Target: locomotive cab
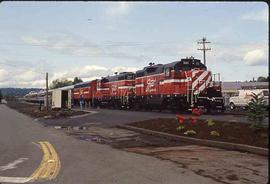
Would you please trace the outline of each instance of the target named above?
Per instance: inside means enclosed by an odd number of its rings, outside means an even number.
[[[223,106],[224,101],[222,96],[220,83],[215,83],[212,79],[212,72],[208,71],[206,66],[198,59],[195,59],[192,57],[188,58],[182,59],[181,60],[164,65],[164,75],[166,80],[175,81],[171,85],[167,84],[163,85],[164,92],[168,94],[179,94],[183,96],[178,98],[181,100],[180,106],[184,102],[188,109],[199,108],[206,109],[207,111],[211,111],[215,110],[220,111],[224,111],[224,104]],[[178,99],[173,99],[173,101],[178,101]],[[170,92],[168,88],[172,89]]]
[[[193,70],[207,70],[207,67],[203,64],[202,64],[200,60],[196,59],[195,59],[192,57],[188,58],[182,59],[179,61],[177,61],[164,65],[164,69],[165,78],[186,78],[185,72]]]
[[[195,69],[203,70],[207,70],[207,68],[204,64],[203,65],[199,59],[195,59],[192,57],[184,59],[183,60],[182,58],[179,64],[179,66],[181,69],[181,70],[185,71]]]

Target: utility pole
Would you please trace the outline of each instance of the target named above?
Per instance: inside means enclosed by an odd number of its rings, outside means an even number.
[[[48,111],[49,110],[49,106],[48,101],[49,103],[48,96],[48,72],[46,72],[46,110]]]
[[[206,39],[207,38],[203,37],[202,41],[197,42],[198,44],[202,44],[203,48],[196,49],[198,50],[202,50],[203,52],[204,65],[206,65],[206,52],[207,50],[211,50],[211,48],[206,48],[206,43],[210,43],[212,42],[206,41]]]

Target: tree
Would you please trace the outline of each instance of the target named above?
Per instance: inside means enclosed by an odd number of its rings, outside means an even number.
[[[257,78],[257,82],[268,82],[269,78],[270,77],[265,78],[267,77],[260,76]]]
[[[262,127],[262,123],[265,117],[264,115],[265,107],[264,102],[264,98],[254,93],[252,93],[252,98],[250,102],[248,104],[248,116],[251,121],[252,121],[252,125],[259,128]]]
[[[75,77],[73,81],[73,85],[79,83],[84,81],[81,79],[81,78]]]
[[[73,83],[73,81],[71,81],[65,78],[60,78],[62,79],[57,79],[52,81],[52,83],[51,83],[49,88],[52,89],[60,88],[66,86],[72,85]]]

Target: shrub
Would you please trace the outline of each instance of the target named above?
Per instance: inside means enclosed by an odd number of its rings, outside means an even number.
[[[215,136],[219,137],[220,136],[219,132],[215,131],[211,131],[210,134],[211,136]]]
[[[187,130],[187,131],[183,133],[186,135],[193,135],[197,134],[196,131],[192,130]]]
[[[210,126],[216,125],[215,124],[212,119],[208,119],[207,121],[207,125]]]
[[[179,125],[181,126],[177,127],[178,128],[175,130],[180,131],[186,128],[185,127],[184,125]]]
[[[222,125],[223,127],[227,127],[231,125],[228,123],[223,123]]]
[[[261,128],[263,126],[262,124],[265,117],[264,114],[265,109],[264,108],[264,101],[263,97],[259,97],[257,94],[253,93],[252,94],[252,98],[250,102],[249,102],[247,107],[248,111],[248,117],[252,122],[252,126],[259,128]]]

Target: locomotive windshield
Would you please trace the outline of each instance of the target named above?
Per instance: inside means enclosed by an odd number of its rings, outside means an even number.
[[[181,59],[179,66],[181,68],[183,69],[181,70],[190,70],[196,68],[203,69],[201,70],[206,70],[206,66],[203,64],[202,64],[200,60],[192,58],[188,58],[184,59]]]
[[[179,73],[181,71],[186,71],[191,70],[195,68],[201,69],[202,70],[206,70],[206,66],[203,64],[202,64],[200,60],[192,58],[185,58],[187,59],[182,59],[179,61],[177,61],[164,65],[164,71],[166,76],[167,76],[171,75],[169,74],[170,70],[175,70],[176,73]]]
[[[126,79],[129,80],[133,80],[135,77],[135,75],[133,74],[128,74],[127,76],[126,74]]]

